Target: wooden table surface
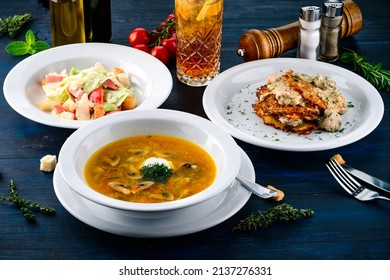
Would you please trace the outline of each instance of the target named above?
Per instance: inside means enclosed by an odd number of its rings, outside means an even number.
[[[256,172],[256,178],[259,183],[273,185],[283,189],[286,194],[284,201],[298,208],[312,208],[315,212],[314,217],[286,224],[278,224],[254,233],[233,233],[232,228],[243,218],[255,211],[267,209],[279,203],[269,200],[263,200],[253,196],[241,210],[229,219],[211,228],[192,234],[171,238],[158,238],[154,239],[125,237],[105,232],[85,224],[74,217],[63,208],[53,191],[53,173],[44,173],[39,170],[39,159],[47,154],[58,154],[64,142],[75,130],[46,126],[32,121],[16,113],[6,102],[4,95],[0,93],[0,193],[8,193],[7,183],[12,179],[16,182],[20,195],[54,207],[56,211],[55,217],[37,214],[37,224],[29,224],[16,208],[5,202],[0,202],[0,259],[212,259],[266,259],[277,260],[294,259],[298,260],[383,259],[390,259],[390,202],[384,201],[360,202],[348,196],[327,171],[325,164],[330,157],[337,153],[343,154],[349,164],[390,182],[390,110],[390,92],[379,90],[385,105],[384,117],[378,127],[366,137],[352,144],[331,150],[312,152],[289,152],[264,148],[237,141],[251,159]],[[279,0],[247,0],[239,1],[225,0],[221,70],[223,71],[244,62],[236,54],[238,40],[245,31],[252,28],[261,29],[281,26],[297,20],[300,7],[306,5],[307,1]],[[364,23],[361,32],[351,38],[341,39],[341,45],[352,49],[365,56],[375,63],[381,62],[386,69],[390,68],[389,0],[360,1],[356,1],[362,11]],[[112,0],[112,22],[113,30],[112,43],[128,46],[127,38],[129,31],[137,27],[153,28],[173,11],[174,1],[126,1]],[[51,44],[49,10],[43,7],[38,0],[20,1],[0,0],[0,18],[27,12],[33,14],[33,19],[14,40],[22,40],[26,31],[31,28],[38,38]],[[202,105],[203,88],[191,88],[177,81],[175,66],[172,61],[168,66],[174,81],[172,92],[161,108],[180,110],[207,118]],[[4,50],[11,40],[8,36],[0,36],[0,84],[2,84],[9,71],[25,57],[13,57]],[[291,50],[281,56],[294,58],[297,50]],[[313,0],[309,4],[321,5],[323,1]],[[348,66],[335,62],[340,66],[352,70]]]

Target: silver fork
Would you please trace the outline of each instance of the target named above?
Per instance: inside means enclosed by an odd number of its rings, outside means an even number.
[[[390,201],[390,198],[385,197],[381,196],[376,192],[368,189],[364,187],[346,172],[337,161],[333,159],[329,161],[329,164],[325,164],[338,183],[350,194],[359,200],[366,201],[376,199],[382,199]]]

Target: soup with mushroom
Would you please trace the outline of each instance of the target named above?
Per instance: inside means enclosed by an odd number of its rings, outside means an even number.
[[[85,176],[87,184],[96,191],[113,198],[131,202],[150,203],[166,202],[181,199],[195,194],[203,190],[212,184],[216,176],[216,166],[210,155],[201,147],[184,139],[163,135],[139,135],[118,140],[103,147],[93,154],[87,162],[85,169]]]

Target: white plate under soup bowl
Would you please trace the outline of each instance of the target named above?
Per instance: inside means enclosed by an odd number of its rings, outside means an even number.
[[[142,216],[146,213],[154,214],[188,207],[211,199],[231,185],[239,171],[241,160],[239,147],[229,134],[208,120],[191,114],[172,110],[157,109],[153,110],[131,111],[125,113],[115,114],[99,119],[80,128],[71,135],[65,142],[60,151],[58,168],[67,184],[81,196],[91,201],[107,207],[138,213]],[[137,203],[124,201],[112,198],[99,193],[87,185],[84,175],[85,165],[92,154],[102,147],[117,140],[132,136],[149,134],[158,134],[182,138],[198,145],[208,152],[215,162],[217,172],[215,180],[208,188],[196,194],[183,199],[160,203]]]

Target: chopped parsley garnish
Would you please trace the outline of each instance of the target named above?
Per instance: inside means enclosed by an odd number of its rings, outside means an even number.
[[[172,176],[173,172],[173,170],[164,164],[158,163],[153,163],[155,164],[151,164],[145,165],[140,169],[143,175],[143,177],[147,180],[155,182],[166,183],[168,179]]]

